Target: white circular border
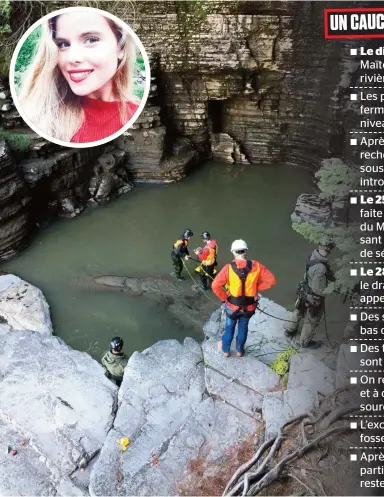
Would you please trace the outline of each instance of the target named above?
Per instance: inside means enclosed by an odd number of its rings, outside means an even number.
[[[89,148],[102,145],[111,141],[117,138],[131,127],[141,114],[146,104],[149,94],[151,79],[149,59],[146,51],[139,38],[129,25],[112,14],[96,8],[76,6],[77,7],[70,7],[58,10],[43,17],[35,23],[27,30],[19,41],[12,56],[10,67],[10,74],[9,78],[11,94],[15,105],[19,113],[27,125],[40,136],[51,142],[65,147],[74,148]],[[15,83],[15,67],[17,58],[21,48],[29,35],[40,25],[43,20],[47,20],[60,14],[74,11],[93,12],[109,18],[121,25],[123,24],[132,38],[135,44],[140,50],[143,57],[145,68],[145,76],[146,78],[144,92],[141,102],[137,110],[130,120],[117,132],[103,139],[97,141],[84,143],[74,143],[62,141],[49,136],[39,130],[28,118],[24,113],[18,101]]]

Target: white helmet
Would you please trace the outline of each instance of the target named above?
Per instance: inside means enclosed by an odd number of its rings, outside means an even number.
[[[245,241],[240,239],[234,241],[231,246],[231,252],[242,250],[248,250],[248,247]]]

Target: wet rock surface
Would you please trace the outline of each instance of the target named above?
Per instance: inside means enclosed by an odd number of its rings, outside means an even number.
[[[101,289],[105,287],[141,295],[156,301],[162,310],[169,313],[178,323],[181,327],[192,327],[196,329],[201,330],[204,324],[209,318],[216,307],[214,298],[208,300],[201,290],[187,280],[180,282],[171,277],[154,277],[138,278],[123,276],[106,276],[108,275],[93,278],[94,283]]]

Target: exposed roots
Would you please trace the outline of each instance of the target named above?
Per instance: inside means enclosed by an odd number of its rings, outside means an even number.
[[[265,441],[250,460],[239,467],[230,479],[222,495],[223,496],[247,495],[252,496],[258,495],[261,491],[276,481],[288,464],[292,461],[302,458],[306,453],[315,448],[325,439],[340,435],[350,430],[349,423],[332,427],[336,422],[342,420],[346,415],[358,410],[358,406],[354,405],[349,407],[343,406],[332,412],[329,408],[315,418],[309,413],[298,416],[290,420],[282,426],[277,436]],[[283,440],[288,438],[285,432],[288,427],[300,422],[299,435],[291,452],[280,460],[276,457]],[[317,495],[308,485],[300,480],[293,474],[292,470],[288,470],[287,475],[297,481],[312,495]],[[310,441],[305,432],[306,425],[314,427],[317,434]],[[324,489],[320,483],[321,492],[325,495]]]

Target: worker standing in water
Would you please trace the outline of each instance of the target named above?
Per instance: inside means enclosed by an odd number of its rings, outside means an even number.
[[[214,277],[215,272],[215,268],[217,265],[217,256],[218,248],[216,240],[212,240],[209,232],[205,231],[200,235],[205,245],[204,249],[199,247],[195,251],[195,253],[201,261],[201,265],[194,270],[199,273],[200,278],[201,282],[200,288],[204,290],[208,290]]]
[[[124,343],[121,337],[114,337],[110,343],[110,350],[105,352],[101,358],[101,362],[104,367],[106,371],[106,376],[114,381],[119,388],[122,382],[125,368],[128,362],[128,358],[123,351],[123,347]]]
[[[173,249],[171,253],[171,256],[174,268],[174,272],[170,274],[175,277],[179,280],[183,280],[184,279],[181,275],[183,267],[182,257],[183,259],[184,257],[187,261],[190,257],[188,248],[188,243],[190,239],[193,235],[193,232],[188,228],[173,245]]]
[[[234,334],[236,325],[238,322],[238,329],[236,341],[237,356],[242,358],[248,333],[248,326],[250,318],[254,315],[257,307],[258,296],[258,292],[268,289],[273,286],[276,282],[274,275],[258,261],[247,259],[248,246],[244,240],[236,240],[232,243],[231,250],[235,258],[230,264],[226,264],[216,277],[212,284],[212,291],[225,303],[226,317],[225,330],[221,341],[218,343],[219,349],[223,351],[225,357],[230,356],[230,349]],[[226,291],[221,287],[226,286]]]

